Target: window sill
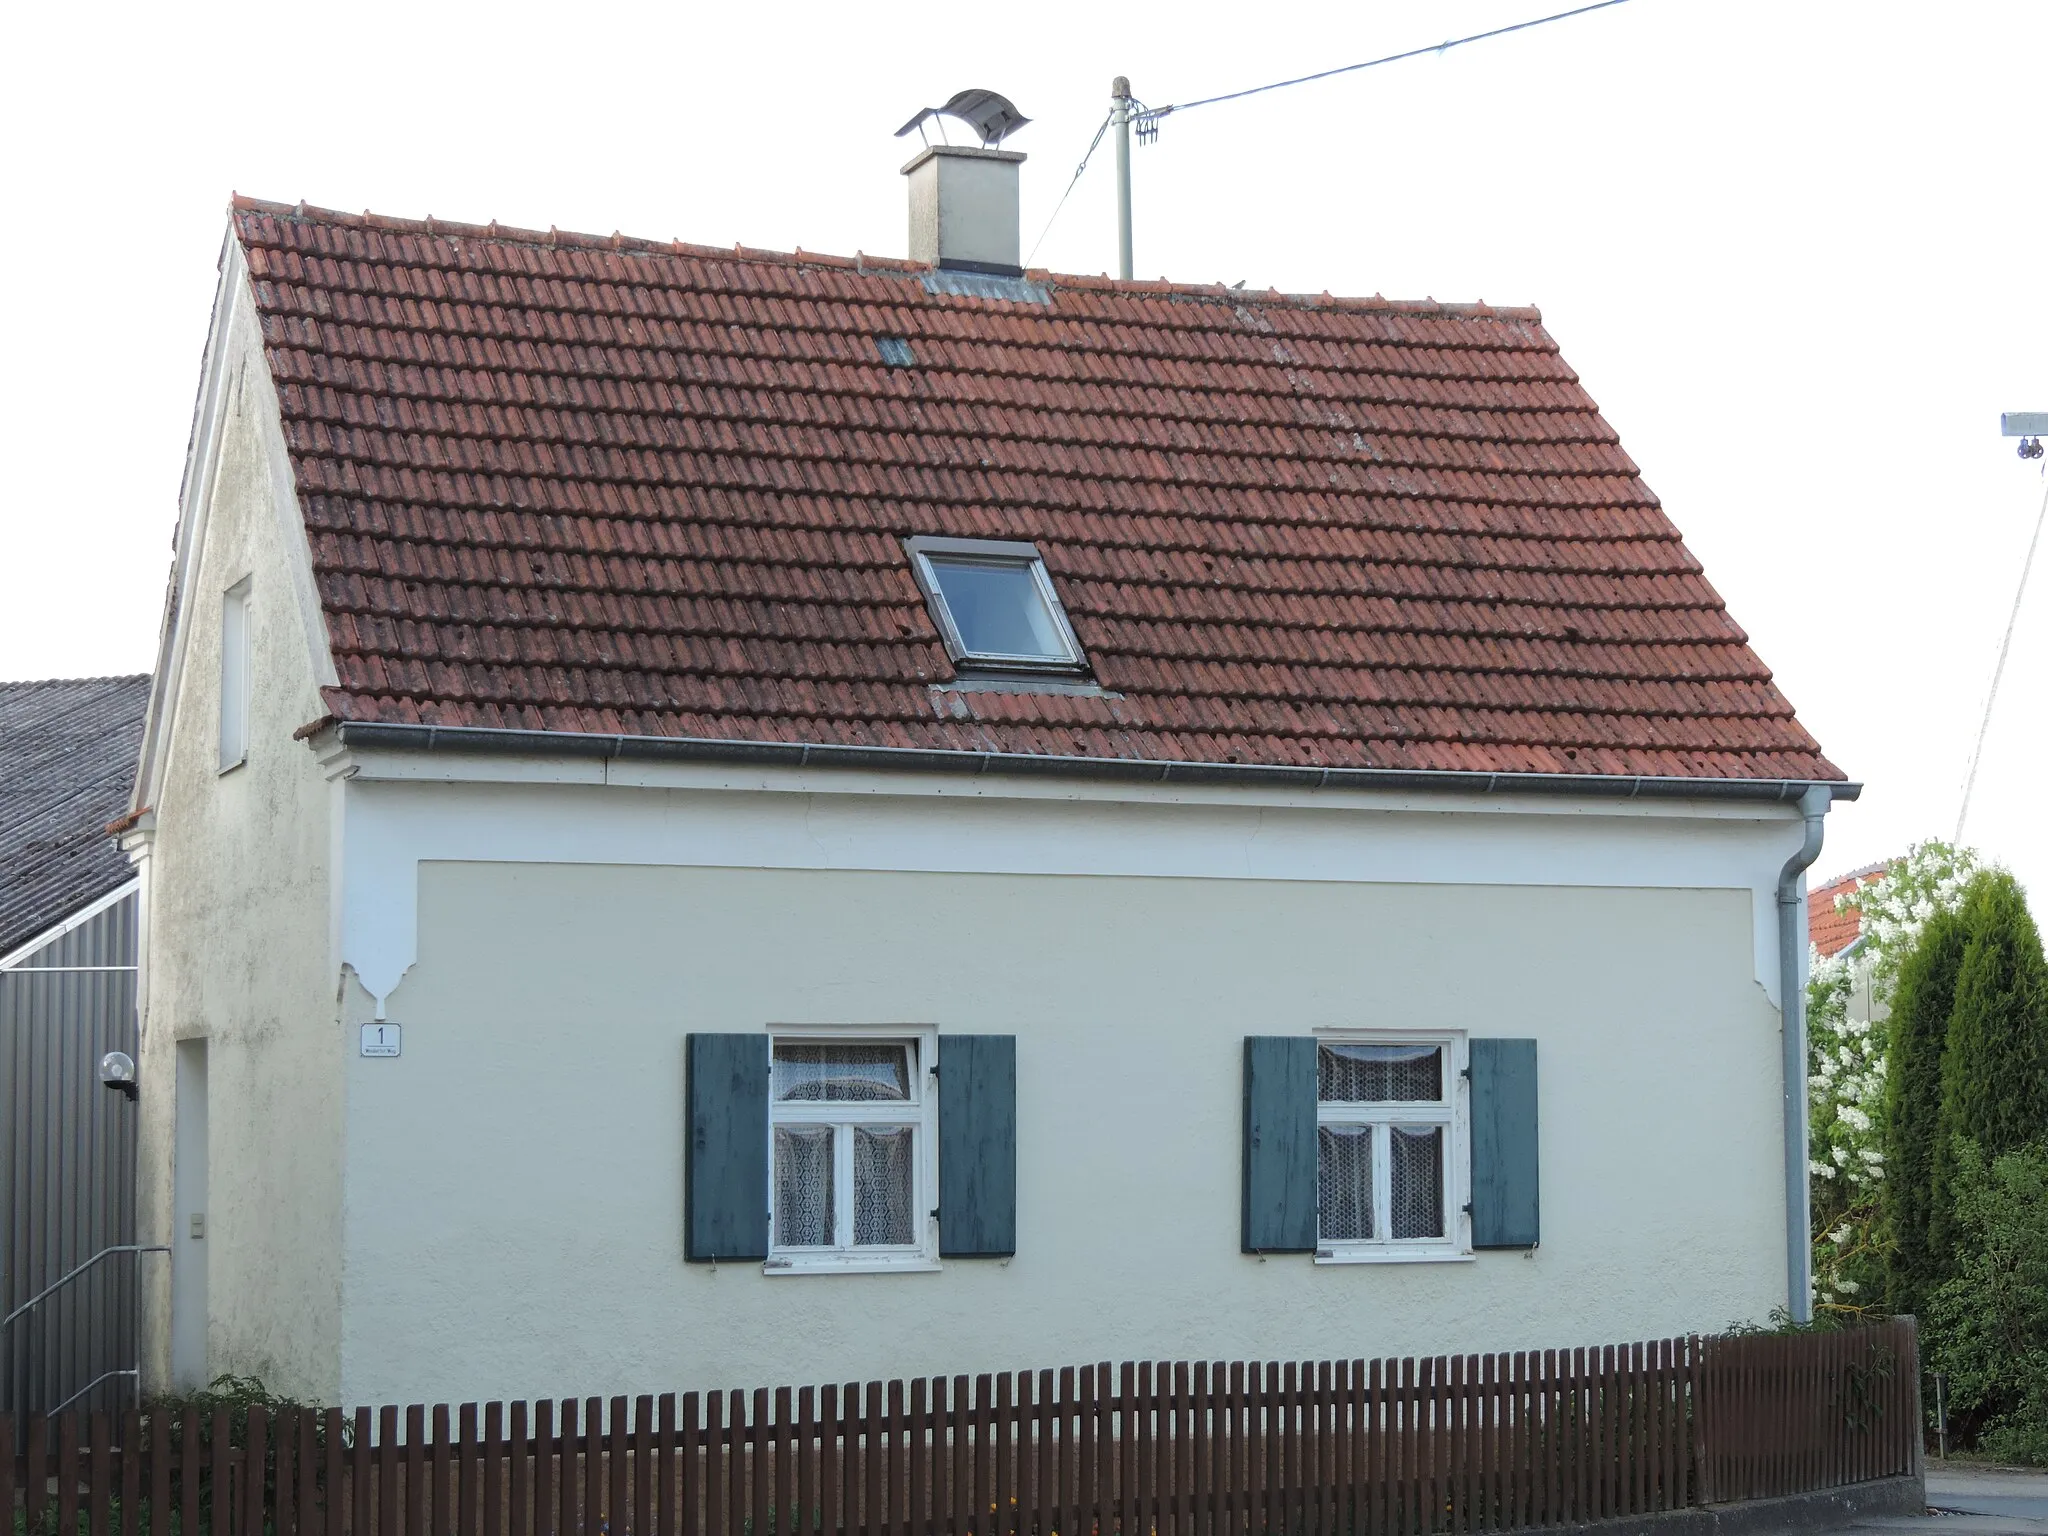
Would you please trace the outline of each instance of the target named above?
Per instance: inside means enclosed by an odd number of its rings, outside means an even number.
[[[1357,1249],[1316,1250],[1313,1261],[1319,1265],[1395,1264],[1403,1263],[1466,1263],[1474,1261],[1475,1255],[1471,1252],[1440,1248],[1397,1249],[1393,1248],[1355,1248]]]
[[[224,776],[246,766],[248,758],[246,753],[231,762],[218,765],[216,772],[217,777]]]
[[[933,1273],[941,1271],[941,1264],[935,1259],[918,1256],[892,1257],[832,1257],[772,1258],[762,1264],[764,1274],[773,1276],[873,1273]]]

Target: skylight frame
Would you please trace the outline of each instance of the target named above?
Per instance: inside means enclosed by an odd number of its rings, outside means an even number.
[[[914,574],[955,668],[978,674],[1071,677],[1088,675],[1088,662],[1037,546],[1031,542],[916,536],[905,540]],[[1062,656],[974,651],[967,646],[946,598],[942,579],[933,564],[933,556],[941,561],[1024,569],[1031,574],[1037,592],[1066,651]]]

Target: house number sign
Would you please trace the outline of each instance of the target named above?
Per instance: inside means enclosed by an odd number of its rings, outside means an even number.
[[[401,1055],[402,1028],[400,1024],[388,1022],[364,1023],[361,1027],[360,1055],[366,1058],[394,1058]]]

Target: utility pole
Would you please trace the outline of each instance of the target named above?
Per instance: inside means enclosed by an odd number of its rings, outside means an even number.
[[[1119,260],[1119,278],[1130,281],[1134,276],[1132,238],[1132,210],[1130,148],[1133,101],[1128,77],[1117,76],[1112,85],[1112,122],[1116,129]]]

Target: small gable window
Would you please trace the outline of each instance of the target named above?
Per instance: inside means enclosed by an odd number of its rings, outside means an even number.
[[[1028,543],[914,537],[908,543],[917,577],[952,659],[967,668],[1004,671],[1077,673],[1084,668],[1085,660],[1036,547]]]

